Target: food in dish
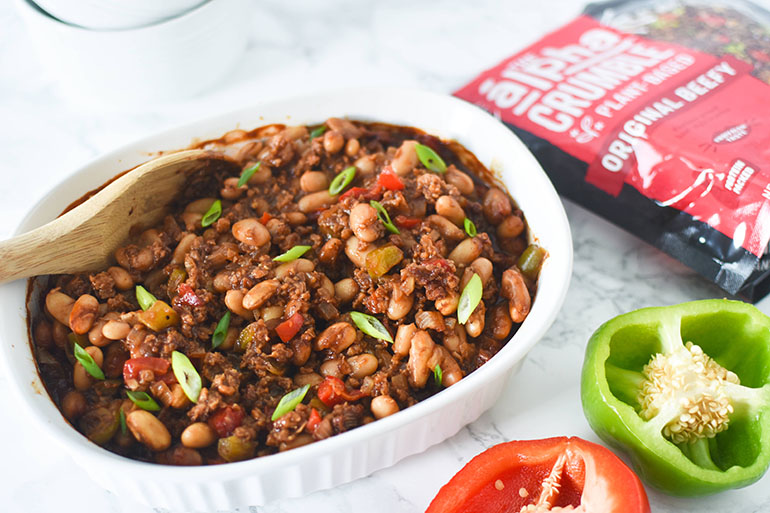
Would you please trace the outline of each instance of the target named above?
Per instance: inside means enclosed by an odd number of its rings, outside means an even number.
[[[468,151],[414,129],[331,118],[321,126],[267,126],[248,132],[238,129],[199,147],[223,153],[238,166],[218,167],[194,176],[162,224],[138,233],[135,240],[116,251],[117,265],[98,273],[57,277],[45,299],[47,315],[34,321],[34,336],[41,374],[63,413],[85,436],[115,452],[137,459],[183,465],[220,463],[266,455],[311,443],[393,414],[456,383],[497,353],[527,316],[545,251],[529,243],[525,218],[502,189],[481,179],[491,177]]]

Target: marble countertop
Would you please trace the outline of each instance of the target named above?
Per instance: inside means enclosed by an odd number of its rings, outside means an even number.
[[[574,17],[582,9],[582,0],[527,2],[520,0],[465,0],[365,2],[355,0],[299,1],[264,0],[252,3],[252,38],[241,65],[215,89],[190,100],[129,110],[79,107],[56,95],[56,80],[36,62],[30,39],[10,2],[0,2],[0,169],[1,238],[8,237],[23,214],[54,183],[94,157],[147,134],[255,102],[322,89],[363,85],[400,85],[449,92],[469,81],[475,74]],[[345,512],[422,512],[438,489],[473,456],[497,442],[572,434],[598,442],[583,416],[579,398],[579,376],[585,344],[593,330],[610,317],[640,307],[722,296],[721,291],[666,255],[572,203],[564,201],[574,237],[574,272],[567,299],[556,322],[527,358],[496,406],[446,442],[356,482],[303,497],[237,509],[240,513]],[[102,512],[165,513],[97,488],[55,442],[28,428],[0,375],[0,453],[0,510],[16,513],[96,511]],[[676,499],[649,489],[653,511],[662,513],[712,511],[725,512],[770,512],[770,474],[751,487],[704,499]],[[759,305],[770,314],[770,300]]]

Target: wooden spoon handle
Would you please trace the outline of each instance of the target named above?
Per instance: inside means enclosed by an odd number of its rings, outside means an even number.
[[[67,219],[60,218],[41,227],[5,241],[0,241],[0,283],[37,275],[66,273],[94,269],[108,265],[108,261],[103,252],[95,251],[92,244],[85,244],[83,238],[77,236],[80,232],[77,227],[72,227]],[[80,262],[77,267],[73,269],[73,262]]]
[[[146,163],[118,178],[85,202],[42,227],[0,243],[0,283],[29,276],[80,272],[106,268],[112,259],[114,250],[126,241],[132,229],[151,226],[158,222],[166,212],[166,205],[180,193],[190,173],[213,165],[236,166],[222,155],[200,150],[186,150],[162,156]]]

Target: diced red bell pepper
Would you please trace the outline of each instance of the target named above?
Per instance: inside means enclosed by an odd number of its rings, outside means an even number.
[[[362,195],[366,193],[368,189],[361,187],[352,187],[340,196],[340,200],[341,200],[347,197],[357,197]]]
[[[435,264],[440,265],[446,270],[452,272],[452,268],[448,260],[443,258],[431,258],[421,263],[427,265]]]
[[[389,168],[385,168],[378,176],[377,184],[389,190],[403,190],[405,186],[399,177]]]
[[[288,319],[277,325],[275,329],[282,341],[286,343],[294,337],[300,330],[304,322],[304,318],[301,313],[297,312]]]
[[[315,430],[320,423],[322,419],[317,409],[313,408],[312,409],[310,416],[306,425],[306,431],[313,435]]]
[[[438,493],[425,513],[498,513],[523,510],[532,504],[536,511],[549,511],[558,507],[593,513],[650,513],[650,507],[645,491],[638,477],[611,451],[599,445],[577,438],[556,437],[542,440],[514,441],[494,446],[475,457],[458,472]]]
[[[265,226],[269,220],[273,218],[273,217],[269,212],[265,212],[260,218],[258,221]]]
[[[232,435],[235,429],[240,426],[245,416],[244,410],[238,406],[234,406],[226,405],[215,412],[208,420],[209,425],[217,434],[221,439]]]
[[[363,200],[377,200],[381,199],[382,194],[384,191],[384,187],[378,183],[371,188],[353,187],[340,196],[340,200],[350,196],[359,198]]]
[[[397,215],[394,219],[396,225],[403,228],[410,229],[416,227],[423,221],[419,218],[415,217],[409,217],[402,215]]]
[[[193,307],[202,306],[204,303],[200,298],[194,291],[191,286],[186,283],[180,283],[177,290],[179,296],[179,301]]]
[[[359,390],[348,391],[345,384],[341,379],[331,376],[327,376],[324,380],[318,387],[317,396],[326,406],[331,407],[346,401],[355,401],[367,395]]]
[[[124,381],[132,380],[138,380],[140,371],[147,370],[153,371],[157,379],[159,379],[168,372],[171,363],[164,358],[152,357],[139,357],[126,360],[123,367],[123,375]]]

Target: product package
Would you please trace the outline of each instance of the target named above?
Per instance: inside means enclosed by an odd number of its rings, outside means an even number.
[[[742,0],[622,0],[589,5],[582,16],[480,75],[454,94],[488,110],[508,125],[534,153],[560,193],[667,252],[732,294],[757,302],[770,288],[770,13]]]

